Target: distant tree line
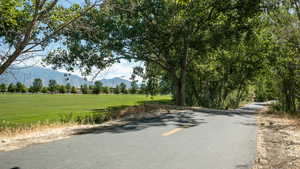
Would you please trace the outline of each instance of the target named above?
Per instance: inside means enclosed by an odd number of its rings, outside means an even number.
[[[117,87],[113,87],[103,86],[103,85],[100,81],[96,81],[93,85],[88,85],[86,84],[82,85],[78,88],[68,83],[66,85],[62,85],[58,84],[56,80],[49,80],[48,85],[49,86],[44,86],[43,83],[42,79],[38,78],[36,78],[30,87],[25,86],[23,83],[19,82],[15,83],[17,84],[11,83],[9,85],[3,84],[5,83],[0,84],[0,92],[3,93],[40,93],[59,94],[70,93],[75,94],[79,93],[84,94],[148,94],[148,90],[145,84],[142,84],[139,88],[136,81],[133,81],[130,88],[126,88],[128,87],[123,83],[115,86]],[[160,94],[164,94],[166,93],[162,93]]]

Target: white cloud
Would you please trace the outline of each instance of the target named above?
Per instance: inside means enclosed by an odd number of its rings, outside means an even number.
[[[108,79],[116,77],[118,77],[129,80],[130,78],[134,67],[139,66],[143,66],[143,63],[141,62],[129,62],[125,60],[123,60],[119,63],[116,63],[112,65],[112,66],[101,72],[97,78],[98,79],[104,79],[102,78]],[[140,80],[142,79],[137,79]]]

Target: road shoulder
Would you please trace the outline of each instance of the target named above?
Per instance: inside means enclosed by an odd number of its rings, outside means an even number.
[[[258,124],[257,133],[257,154],[255,167],[252,169],[300,169],[300,126],[299,121],[291,119],[284,118],[276,115],[267,114],[265,109],[257,115],[257,126]]]

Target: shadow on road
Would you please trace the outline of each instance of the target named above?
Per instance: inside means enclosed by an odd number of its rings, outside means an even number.
[[[156,117],[137,119],[130,119],[125,122],[125,124],[116,125],[112,126],[104,126],[86,129],[78,129],[75,133],[74,135],[91,134],[99,134],[107,132],[114,133],[120,133],[136,131],[142,130],[151,127],[156,126],[160,126],[175,125],[175,126],[187,128],[197,126],[203,123],[207,123],[202,119],[196,119],[196,117],[193,112],[189,111],[181,111],[183,112],[173,113],[168,113],[162,114]]]
[[[210,109],[201,109],[203,108],[191,109],[195,112],[199,113],[203,113],[207,115],[208,116],[215,116],[220,115],[231,116],[240,115],[238,116],[250,117],[258,112],[255,112],[259,109],[255,108],[251,108],[245,107],[247,108],[242,108],[234,110],[226,110]]]
[[[250,168],[249,164],[240,164],[242,165],[238,165],[234,166],[237,168],[235,169],[249,169]]]
[[[126,120],[124,123],[110,126],[103,126],[85,129],[79,129],[74,132],[74,135],[93,134],[99,134],[107,132],[112,133],[117,133],[115,134],[129,132],[142,130],[150,127],[161,126],[174,125],[180,127],[187,128],[197,126],[201,124],[206,123],[204,119],[199,119],[199,113],[204,114],[205,117],[222,115],[223,116],[227,116],[231,117],[236,116],[242,116],[246,118],[254,118],[252,117],[259,109],[263,108],[264,104],[259,103],[255,103],[248,106],[239,109],[233,110],[220,110],[216,109],[194,108],[186,108],[178,110],[176,113],[164,113],[158,116],[149,118],[142,118],[138,119],[134,118]],[[246,123],[242,125],[255,125],[257,124],[251,123]]]

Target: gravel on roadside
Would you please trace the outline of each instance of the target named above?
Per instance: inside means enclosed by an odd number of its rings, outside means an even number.
[[[258,126],[257,133],[257,156],[255,166],[253,169],[300,169],[300,128],[299,121],[294,119],[288,119],[280,116],[269,114],[262,112],[257,115],[257,122]]]

